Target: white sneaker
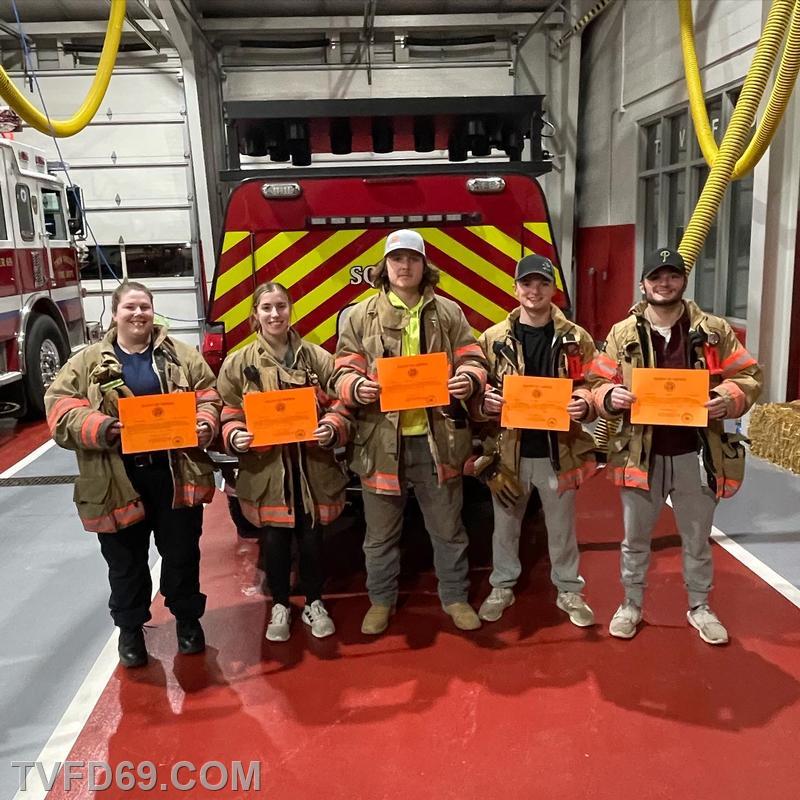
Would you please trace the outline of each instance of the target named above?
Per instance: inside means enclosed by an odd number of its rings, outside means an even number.
[[[282,642],[288,640],[290,636],[291,612],[290,608],[279,603],[275,603],[272,608],[271,619],[266,631],[266,639],[270,641]]]
[[[588,627],[594,625],[595,619],[593,611],[586,602],[580,593],[567,591],[565,592],[558,592],[556,604],[558,608],[568,614],[571,623],[579,627]]]
[[[515,603],[515,597],[512,588],[494,587],[481,605],[479,609],[478,615],[480,619],[489,622],[496,621],[500,619],[505,609]]]
[[[701,639],[705,642],[712,645],[720,645],[728,643],[729,639],[727,631],[720,621],[707,604],[703,604],[693,609],[690,609],[687,613],[687,620],[699,633]]]
[[[302,619],[304,623],[310,626],[312,635],[318,638],[323,638],[332,635],[335,631],[335,627],[333,621],[330,617],[326,608],[321,600],[315,600],[310,605],[306,605],[302,613]]]
[[[609,627],[609,634],[617,638],[630,639],[636,635],[637,628],[642,619],[642,613],[641,608],[631,601],[626,599],[618,608],[611,620]]]

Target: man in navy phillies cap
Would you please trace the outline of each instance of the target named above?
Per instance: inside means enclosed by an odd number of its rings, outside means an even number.
[[[676,250],[665,248],[659,248],[648,255],[643,264],[643,269],[641,279],[643,280],[649,277],[662,268],[669,268],[683,275],[687,274],[684,260],[680,253]]]

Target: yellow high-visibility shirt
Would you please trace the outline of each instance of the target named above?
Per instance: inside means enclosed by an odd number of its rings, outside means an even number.
[[[414,308],[408,308],[402,300],[392,291],[387,291],[387,297],[394,307],[408,311],[410,316],[408,324],[402,332],[402,355],[419,355],[421,339],[420,317],[423,301],[422,297]],[[428,426],[427,415],[425,409],[401,410],[400,415],[401,435],[406,436],[424,435],[428,432]]]

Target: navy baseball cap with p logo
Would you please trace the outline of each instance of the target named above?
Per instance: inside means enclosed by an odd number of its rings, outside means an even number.
[[[530,275],[539,275],[549,280],[550,282],[555,283],[555,268],[552,262],[547,258],[543,256],[535,254],[529,254],[521,259],[516,266],[514,280],[518,281]]]
[[[679,251],[663,247],[654,251],[645,258],[642,273],[642,280],[649,277],[652,274],[662,268],[670,268],[682,274],[686,274],[686,268],[684,260]]]

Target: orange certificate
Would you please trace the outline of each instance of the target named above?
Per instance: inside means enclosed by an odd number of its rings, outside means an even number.
[[[198,438],[196,428],[196,398],[194,392],[178,392],[180,393],[149,395],[119,399],[119,416],[123,426],[121,433],[122,452],[127,454],[192,447],[198,446]]]
[[[560,431],[568,431],[570,424],[570,419],[566,408],[571,399],[573,384],[572,379],[511,375],[507,375],[503,380],[503,397],[505,401],[502,407],[501,422],[502,427]]]
[[[253,447],[314,440],[313,431],[318,427],[318,422],[315,390],[310,387],[250,393],[244,394],[244,409],[248,431],[254,434]]]
[[[449,370],[447,355],[442,352],[421,355],[380,358],[376,359],[377,377],[381,386],[380,405],[382,411],[391,411],[416,409],[434,406],[447,406],[450,401],[447,385]]]
[[[708,425],[708,411],[705,406],[709,399],[709,374],[707,370],[685,369],[635,368],[633,372],[631,391],[637,399],[631,410],[631,422],[635,424],[704,427]]]

